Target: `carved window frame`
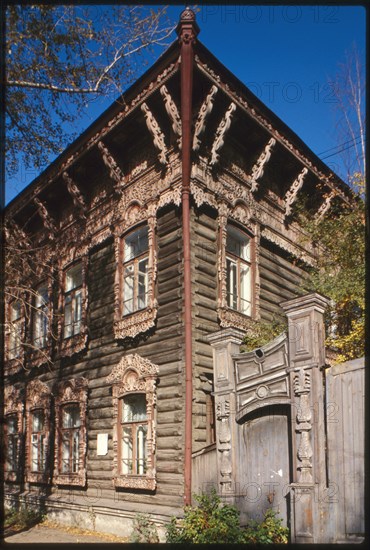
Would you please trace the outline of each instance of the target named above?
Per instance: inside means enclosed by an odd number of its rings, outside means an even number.
[[[251,326],[251,322],[260,319],[260,295],[259,266],[260,232],[259,227],[255,222],[250,222],[249,218],[246,214],[247,210],[242,206],[238,205],[233,209],[221,206],[218,217],[219,235],[218,260],[218,302],[217,313],[222,327],[231,327],[246,330]],[[227,239],[227,226],[232,226],[247,236],[250,240],[250,252],[251,256],[250,260],[251,272],[251,296],[252,300],[251,311],[251,315],[246,315],[237,310],[229,307],[227,297],[227,251],[226,247]]]
[[[87,443],[86,414],[87,410],[88,382],[86,378],[80,377],[71,380],[63,381],[58,384],[57,393],[55,400],[55,439],[53,484],[57,485],[86,486],[86,465]],[[77,473],[63,473],[61,466],[62,436],[61,430],[62,424],[62,417],[64,405],[79,405],[80,415],[79,440],[79,464]]]
[[[49,387],[44,383],[37,379],[28,384],[26,392],[26,441],[25,445],[26,465],[26,481],[33,483],[48,483],[50,480],[49,455],[50,449],[50,441],[51,421],[50,417],[51,403],[51,393]],[[32,423],[33,413],[42,409],[44,417],[44,440],[43,444],[45,449],[45,466],[43,472],[38,472],[32,471],[31,461],[32,463]]]
[[[51,360],[52,348],[53,314],[54,307],[53,300],[53,286],[52,277],[47,277],[38,280],[40,281],[32,287],[34,288],[31,296],[32,304],[32,310],[30,318],[29,333],[30,350],[27,357],[27,363],[29,366],[36,367],[48,362]],[[37,289],[41,288],[41,284],[47,286],[47,295],[48,301],[46,305],[47,307],[47,311],[46,315],[48,324],[47,333],[47,340],[46,345],[42,347],[37,345],[34,340],[34,331],[35,317],[38,311],[36,304]]]
[[[154,364],[149,360],[136,354],[129,354],[121,359],[107,378],[106,382],[112,384],[113,412],[113,484],[115,488],[138,489],[154,491],[156,487],[155,452],[156,446],[156,382],[159,372],[158,366]],[[120,446],[121,422],[120,408],[123,397],[135,394],[145,394],[146,402],[147,442],[147,469],[145,474],[122,474],[120,470]]]
[[[59,310],[58,329],[59,353],[61,357],[68,356],[78,353],[84,350],[87,344],[88,334],[87,319],[88,299],[87,278],[88,260],[87,253],[83,255],[78,255],[68,262],[63,263],[59,273],[60,280],[59,289]],[[81,328],[79,333],[66,338],[64,336],[65,293],[65,284],[67,271],[79,263],[81,263],[82,275],[82,281],[81,290],[82,294],[81,317]]]
[[[114,335],[116,339],[132,338],[141,333],[145,332],[154,326],[157,315],[157,301],[155,295],[157,268],[156,240],[155,236],[156,218],[155,214],[148,215],[147,211],[138,204],[131,204],[124,212],[125,221],[115,228],[115,247],[116,267],[115,282],[114,286],[115,294],[114,317]],[[123,278],[123,239],[130,233],[147,224],[148,230],[148,282],[147,305],[145,309],[137,310],[130,314],[123,316],[122,296],[123,294],[122,284]]]
[[[4,481],[18,482],[20,481],[21,467],[21,463],[20,458],[22,455],[23,425],[23,414],[24,406],[20,390],[11,385],[4,388],[4,425],[5,429],[4,438],[4,464],[5,466],[8,446],[8,439],[6,427],[7,420],[12,416],[16,416],[17,422],[17,466],[15,470],[8,470],[4,467]]]
[[[15,298],[6,302],[6,319],[5,342],[5,367],[7,371],[11,371],[16,370],[23,365],[25,355],[23,342],[25,338],[25,309],[23,297],[13,297]],[[20,342],[18,355],[14,356],[10,356],[11,348],[10,348],[12,337],[12,329],[13,325],[12,314],[12,309],[16,303],[20,303],[20,316],[15,321],[17,327],[19,327],[19,338]]]

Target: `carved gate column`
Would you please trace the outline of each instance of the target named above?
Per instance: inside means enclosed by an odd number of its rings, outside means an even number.
[[[208,336],[208,340],[213,348],[214,380],[214,386],[216,422],[217,467],[218,491],[221,497],[231,504],[235,503],[236,479],[237,472],[236,455],[237,435],[236,431],[237,427],[235,420],[236,405],[234,364],[232,358],[234,354],[238,353],[244,334],[241,330],[233,328],[226,328]]]
[[[312,293],[280,304],[288,318],[289,371],[292,401],[291,419],[292,427],[292,471],[293,481],[290,486],[291,508],[291,530],[292,542],[317,543],[328,542],[328,495],[325,460],[326,451],[323,370],[325,364],[324,325],[324,313],[329,303],[328,299],[316,293]]]

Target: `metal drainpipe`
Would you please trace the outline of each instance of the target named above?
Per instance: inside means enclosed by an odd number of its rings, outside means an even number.
[[[183,241],[184,273],[184,294],[185,346],[185,445],[184,468],[184,505],[191,505],[192,433],[192,305],[191,282],[190,245],[190,186],[191,164],[191,135],[192,113],[193,65],[193,45],[199,31],[194,12],[187,7],[181,14],[179,23],[176,30],[181,46],[181,112],[182,134],[182,219]]]

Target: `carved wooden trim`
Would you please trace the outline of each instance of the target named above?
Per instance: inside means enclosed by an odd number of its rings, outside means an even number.
[[[297,423],[296,427],[296,431],[299,436],[299,443],[297,451],[297,456],[299,460],[299,464],[297,467],[299,474],[298,483],[313,483],[312,468],[312,458],[313,452],[311,443],[312,415],[310,404],[311,376],[310,372],[301,367],[294,376],[293,381],[294,393],[299,399],[299,405],[297,410],[296,419]]]
[[[88,388],[88,382],[86,378],[80,377],[74,379],[63,381],[58,384],[55,400],[55,440],[54,467],[53,484],[58,485],[86,486],[86,460],[87,448],[86,425],[87,394]],[[67,404],[73,404],[71,403],[79,404],[81,424],[79,435],[79,468],[76,474],[69,473],[65,474],[61,472],[60,465],[61,435],[60,429],[61,425],[61,421],[62,407]]]
[[[264,228],[261,233],[262,237],[263,237],[291,254],[295,257],[301,260],[310,266],[315,266],[315,261],[311,256],[294,244],[290,242],[283,237],[275,233],[268,228]]]
[[[175,134],[179,136],[178,143],[179,148],[181,148],[182,126],[181,119],[176,105],[166,86],[162,85],[160,89],[160,92],[164,100],[165,106],[166,111],[169,117],[172,122],[172,128]]]
[[[331,202],[335,195],[336,195],[335,191],[331,191],[326,197],[323,203],[322,203],[315,216],[315,220],[317,224],[324,216],[331,206]]]
[[[298,193],[302,186],[305,177],[309,170],[305,167],[297,177],[292,184],[290,188],[287,192],[284,198],[285,206],[285,215],[291,215],[291,206],[296,200]]]
[[[156,442],[156,422],[155,418],[156,400],[156,382],[159,372],[159,368],[148,359],[144,358],[137,354],[130,354],[123,357],[118,364],[113,369],[110,375],[106,378],[106,382],[112,384],[114,430],[113,431],[113,448],[114,452],[113,465],[113,483],[115,487],[138,489],[155,490],[156,486],[155,452]],[[118,461],[119,407],[119,401],[123,396],[134,393],[140,393],[146,396],[148,426],[147,439],[147,471],[145,475],[124,475],[120,473]]]
[[[200,136],[204,133],[207,119],[213,108],[213,104],[214,98],[218,90],[217,86],[212,85],[210,91],[206,97],[200,108],[195,125],[194,131],[193,144],[193,150],[196,151],[199,149],[201,143]]]
[[[49,387],[38,379],[30,382],[27,387],[26,398],[26,441],[25,446],[26,468],[26,481],[34,483],[48,483],[50,480],[49,455],[50,449],[50,422],[51,400],[51,393]],[[32,448],[31,436],[32,432],[32,412],[36,409],[42,409],[44,414],[44,430],[45,438],[44,443],[46,451],[45,466],[44,472],[35,472],[31,471]]]
[[[217,450],[221,453],[220,462],[220,477],[221,493],[230,492],[232,489],[232,472],[231,449],[230,409],[230,401],[224,397],[216,403],[216,418],[218,422],[216,433],[217,433],[218,441]]]
[[[167,165],[168,150],[165,141],[164,135],[161,130],[159,125],[153,114],[145,102],[141,106],[141,110],[143,111],[145,118],[148,130],[152,136],[154,145],[159,151],[159,160],[163,165]]]
[[[110,177],[114,183],[114,188],[116,192],[120,193],[125,182],[125,177],[113,156],[106,145],[100,140],[97,144],[103,161],[106,167],[108,168]]]
[[[149,205],[146,209],[139,206],[138,203],[128,205],[124,218],[125,222],[116,228],[115,248],[116,268],[114,290],[115,294],[114,315],[114,333],[116,339],[123,339],[127,337],[134,337],[139,334],[145,332],[155,325],[157,314],[158,305],[155,296],[155,284],[157,273],[157,255],[155,245],[156,209],[156,205]],[[148,305],[144,310],[140,310],[124,317],[122,315],[122,306],[121,302],[122,292],[122,245],[121,247],[122,234],[139,223],[145,220],[148,227],[148,243],[149,251],[148,274]]]
[[[217,129],[214,141],[212,146],[211,153],[211,158],[209,162],[210,166],[214,166],[218,162],[219,158],[219,153],[224,143],[225,136],[231,124],[233,113],[236,109],[236,105],[232,102],[229,106],[226,112]]]
[[[86,213],[86,205],[85,200],[75,181],[74,181],[65,170],[62,174],[63,179],[65,182],[69,193],[72,198],[74,206],[79,210],[83,218],[86,218],[85,211]]]
[[[276,143],[276,139],[271,137],[256,163],[253,167],[251,173],[252,184],[251,191],[253,192],[257,191],[258,187],[258,181],[263,175],[265,167],[271,157],[271,153],[273,148]]]
[[[87,247],[85,246],[79,249],[73,249],[68,255],[61,259],[59,271],[59,300],[58,329],[59,351],[60,357],[70,356],[76,353],[83,351],[86,347],[88,339],[87,314],[88,304],[87,272],[88,266]],[[64,338],[64,287],[66,270],[79,262],[82,264],[82,305],[81,328],[80,333],[72,336],[68,338]]]
[[[4,471],[4,481],[20,482],[21,469],[20,458],[22,450],[23,424],[23,413],[24,407],[21,390],[12,385],[4,387],[4,420],[13,415],[17,417],[17,455],[18,459],[16,471]]]
[[[45,206],[38,197],[33,197],[33,201],[37,208],[39,214],[42,220],[44,227],[48,230],[49,238],[53,241],[57,232],[57,228],[55,223]]]

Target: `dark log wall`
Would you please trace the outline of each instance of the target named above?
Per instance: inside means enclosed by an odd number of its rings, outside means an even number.
[[[183,372],[182,259],[181,219],[177,207],[166,207],[158,213],[157,233],[156,237],[158,258],[157,285],[158,315],[155,327],[146,333],[128,341],[116,342],[113,333],[114,278],[115,270],[114,242],[108,240],[90,253],[88,272],[88,290],[89,300],[88,313],[89,341],[87,351],[55,362],[50,371],[29,372],[25,382],[37,375],[52,388],[58,381],[84,375],[88,380],[88,403],[87,426],[88,443],[87,456],[87,491],[76,488],[52,488],[52,494],[63,495],[73,495],[73,499],[83,504],[89,504],[89,498],[95,499],[95,504],[111,506],[124,509],[127,503],[142,502],[157,507],[161,505],[177,508],[183,506],[183,465],[184,387]],[[158,365],[160,374],[157,386],[156,453],[157,487],[155,494],[114,489],[112,481],[113,435],[112,390],[106,379],[120,359],[128,353],[137,353]],[[97,433],[109,433],[109,453],[105,456],[97,456]],[[39,488],[33,484],[32,491],[38,492]]]

